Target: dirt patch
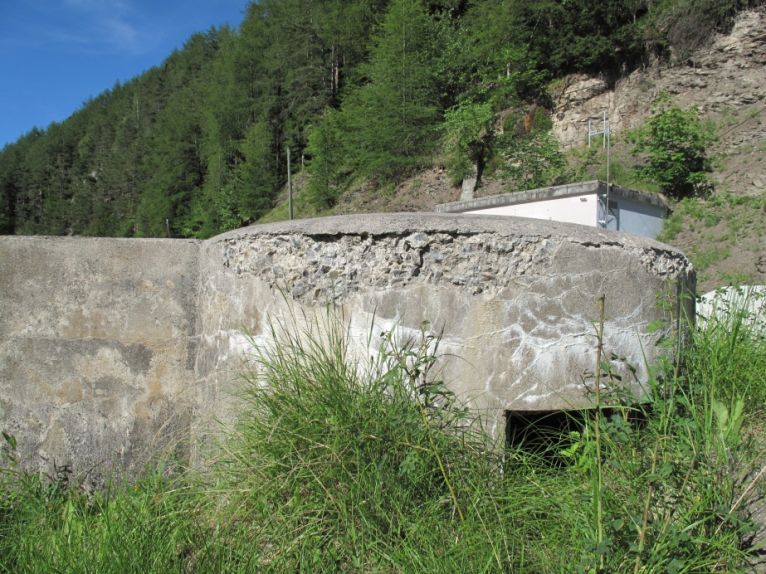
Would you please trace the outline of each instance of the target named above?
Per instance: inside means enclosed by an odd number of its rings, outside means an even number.
[[[368,182],[352,189],[345,193],[333,211],[338,214],[388,212],[433,211],[435,206],[439,204],[458,200],[460,195],[460,187],[452,185],[444,168],[437,166],[425,170],[405,180],[396,186],[380,187]]]

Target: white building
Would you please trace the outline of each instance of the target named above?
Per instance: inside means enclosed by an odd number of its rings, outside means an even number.
[[[612,184],[607,197],[607,183],[595,180],[591,181],[503,194],[437,205],[436,212],[505,215],[574,223],[613,230],[618,230],[655,239],[663,227],[663,221],[670,211],[668,200],[662,194],[637,191]],[[605,208],[608,203],[608,214]]]

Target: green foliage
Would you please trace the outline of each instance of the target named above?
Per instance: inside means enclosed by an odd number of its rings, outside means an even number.
[[[10,234],[15,230],[16,222],[15,223],[17,205],[16,198],[19,193],[18,184],[18,176],[17,172],[20,161],[17,156],[15,148],[11,148],[8,152],[0,153],[0,234]]]
[[[19,475],[13,480],[4,480],[0,473],[0,572],[138,573],[178,571],[184,560],[185,544],[197,528],[194,524],[195,512],[184,489],[175,489],[180,485],[162,476],[159,471],[132,485],[112,486],[103,491],[88,495],[68,486],[62,475],[52,482],[37,476]]]
[[[340,194],[343,178],[345,174],[344,165],[346,160],[343,142],[343,133],[340,123],[340,114],[331,108],[327,108],[319,124],[309,131],[307,151],[313,158],[311,165],[311,178],[309,184],[309,194],[312,202],[317,209],[332,207]]]
[[[643,53],[642,35],[637,23],[638,18],[646,12],[650,3],[645,0],[622,0],[615,2],[601,2],[597,0],[574,0],[567,2],[556,2],[542,1],[513,3],[513,21],[517,42],[526,47],[533,60],[556,76],[575,71],[598,72],[614,77],[622,67],[630,68],[639,61]]]
[[[683,109],[674,104],[666,97],[662,97],[655,103],[653,114],[642,127],[635,131],[631,136],[636,154],[642,154],[643,164],[638,167],[639,173],[644,177],[657,183],[662,191],[672,197],[679,198],[708,193],[713,187],[708,175],[712,170],[711,160],[708,155],[708,149],[715,139],[712,127],[701,120],[695,109]]]
[[[494,116],[490,103],[465,102],[445,112],[444,137],[444,150],[446,154],[446,165],[451,181],[456,184],[472,173],[479,164],[484,161],[493,136],[492,123]]]
[[[223,189],[216,203],[219,211],[219,216],[222,226],[227,229],[240,226],[245,223],[251,223],[270,209],[277,185],[274,166],[275,151],[272,144],[272,134],[264,122],[255,122],[248,128],[238,150],[241,159],[235,163],[230,181]]]
[[[123,85],[119,85],[93,99],[63,124],[36,131],[0,152],[0,230],[11,233],[58,233],[142,236],[167,234],[166,219],[172,235],[205,237],[254,220],[271,207],[275,192],[286,180],[285,147],[289,142],[295,157],[299,157],[306,143],[306,128],[317,119],[326,106],[339,104],[342,90],[351,85],[356,66],[368,57],[370,31],[387,4],[386,0],[325,1],[313,3],[279,0],[251,3],[239,33],[226,28],[192,36],[182,49],[172,54],[162,65]]]
[[[287,571],[498,572],[730,572],[742,570],[749,550],[743,545],[751,529],[746,506],[766,469],[739,482],[760,454],[747,437],[761,428],[766,391],[766,341],[740,303],[696,330],[681,362],[653,366],[645,403],[626,402],[606,348],[598,368],[603,389],[600,413],[573,424],[559,437],[549,433],[547,453],[560,453],[556,463],[521,444],[501,450],[488,444],[478,425],[439,379],[439,340],[426,324],[418,337],[404,340],[393,332],[370,334],[381,351],[369,364],[351,361],[345,327],[332,313],[313,322],[303,317],[272,325],[273,345],[255,351],[255,369],[246,379],[239,422],[207,474],[177,474],[173,468],[161,468],[136,482],[87,494],[68,483],[66,472],[47,480],[19,472],[13,437],[4,433],[0,453],[0,572],[283,572]]]
[[[350,167],[364,174],[385,180],[394,179],[428,162],[437,140],[437,84],[433,69],[438,47],[435,27],[419,0],[394,0],[389,7],[379,32],[373,40],[370,64],[364,70],[371,81],[349,94],[342,109],[346,150]]]
[[[549,129],[549,120],[543,110],[536,110],[532,124],[527,131],[524,122],[518,122],[512,115],[508,118],[502,134],[497,137],[496,149],[504,163],[499,166],[499,172],[509,181],[509,188],[518,191],[558,184],[566,178],[567,162],[559,147],[558,142]]]
[[[545,69],[536,54],[522,41],[517,18],[517,3],[500,0],[485,0],[471,3],[464,16],[460,18],[455,29],[446,36],[445,47],[438,61],[439,75],[452,99],[446,103],[448,108],[464,100],[484,101],[489,96],[494,99],[493,106],[495,112],[512,105],[520,97],[524,99],[537,99],[543,97],[544,85],[550,77],[550,71]]]
[[[172,236],[179,236],[186,223],[194,195],[200,193],[206,172],[205,160],[202,155],[202,130],[199,111],[195,103],[197,87],[196,82],[185,88],[171,101],[166,109],[167,113],[159,119],[157,133],[148,142],[148,163],[151,174],[148,178],[137,209],[136,234],[140,236],[163,236],[169,224]]]
[[[296,158],[305,153],[314,178],[311,195],[316,209],[329,209],[351,182],[366,179],[379,190],[429,163],[443,151],[454,182],[463,177],[470,162],[496,169],[506,162],[515,187],[560,181],[562,168],[550,137],[542,134],[499,143],[485,126],[486,114],[533,105],[551,107],[546,88],[550,80],[570,72],[600,73],[610,81],[636,66],[652,52],[680,57],[717,30],[725,30],[738,10],[760,4],[763,0],[670,0],[568,1],[448,0],[425,2],[418,0],[263,0],[250,3],[240,30],[218,29],[195,35],[161,65],[92,99],[63,123],[32,131],[0,152],[0,228],[1,232],[135,236],[170,235],[205,237],[253,221],[272,206],[277,191],[286,181],[285,149],[288,145]],[[704,178],[689,177],[681,186],[704,187]],[[553,161],[549,175],[541,172],[546,159]]]
[[[256,367],[244,388],[239,423],[207,475],[181,474],[164,466],[136,482],[88,494],[68,483],[66,472],[48,481],[19,472],[13,437],[4,433],[0,477],[0,571],[15,572],[214,572],[354,571],[493,572],[522,571],[689,572],[738,571],[748,557],[743,542],[751,529],[745,507],[764,470],[740,485],[736,479],[758,456],[746,436],[759,427],[766,393],[766,342],[737,303],[723,318],[703,323],[678,366],[656,365],[644,404],[625,403],[607,351],[599,367],[604,388],[601,414],[569,427],[561,437],[550,435],[548,452],[561,452],[557,465],[520,445],[497,451],[439,378],[438,339],[425,324],[418,338],[404,340],[391,331],[379,336],[380,355],[370,364],[354,363],[348,353],[346,328],[331,314],[314,322],[296,318],[273,326],[274,344],[256,352]]]
[[[694,342],[696,352],[691,354],[687,364],[688,376],[713,394],[710,398],[720,401],[724,406],[736,405],[739,399],[744,399],[745,410],[754,415],[761,415],[766,403],[766,333],[763,328],[766,315],[765,294],[745,287],[734,288],[734,295],[714,305],[711,310],[718,316],[712,320],[700,319],[701,325]]]

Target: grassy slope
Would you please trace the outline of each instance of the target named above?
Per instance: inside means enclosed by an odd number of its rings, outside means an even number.
[[[677,205],[660,238],[682,249],[693,262],[698,273],[698,292],[705,292],[728,284],[766,284],[766,194],[752,197],[721,194],[706,200],[696,199],[686,200]]]

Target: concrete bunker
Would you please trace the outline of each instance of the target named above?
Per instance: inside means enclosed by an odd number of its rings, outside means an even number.
[[[671,333],[672,317],[694,299],[678,297],[695,286],[693,268],[680,251],[649,239],[576,225],[501,216],[434,214],[387,214],[332,217],[247,227],[205,241],[28,237],[0,237],[0,419],[4,430],[17,436],[21,458],[40,468],[69,464],[77,471],[84,468],[134,470],[151,454],[170,446],[196,464],[221,429],[217,422],[230,420],[237,412],[238,375],[250,340],[267,341],[270,318],[297,315],[311,318],[331,305],[348,317],[352,351],[368,358],[370,328],[417,337],[424,320],[442,335],[440,350],[454,358],[445,361],[442,375],[449,388],[482,419],[493,438],[503,438],[506,413],[581,409],[592,406],[581,375],[595,364],[594,326],[599,295],[606,296],[605,348],[619,358],[611,364],[616,373],[625,373],[625,391],[638,396],[648,376],[645,366],[666,351],[656,344]],[[665,320],[665,329],[649,328]],[[131,349],[143,349],[138,361]]]

